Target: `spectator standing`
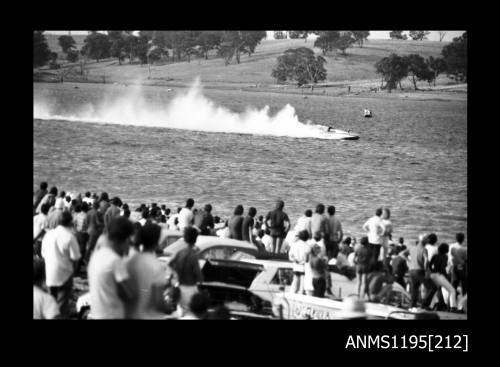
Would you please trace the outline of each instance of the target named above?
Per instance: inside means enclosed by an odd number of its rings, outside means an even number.
[[[64,209],[64,200],[61,198],[57,198],[56,201],[54,205],[49,211],[47,219],[47,229],[49,230],[54,229],[59,225]]]
[[[193,224],[194,216],[192,210],[192,209],[194,205],[194,200],[190,197],[186,202],[186,206],[180,210],[178,217],[178,227],[180,231],[184,231],[184,229],[192,226]]]
[[[292,243],[289,252],[289,258],[293,263],[293,279],[291,287],[291,292],[296,293],[303,294],[304,290],[304,286],[305,264],[308,258],[308,255],[310,251],[310,247],[306,242],[309,238],[308,232],[304,230],[298,233],[298,240]]]
[[[136,253],[126,263],[128,272],[131,280],[132,288],[138,290],[137,294],[137,298],[128,303],[126,308],[127,318],[138,319],[160,319],[164,317],[168,309],[166,302],[163,295],[167,285],[166,273],[164,265],[156,258],[155,252],[158,246],[161,232],[161,227],[156,224],[146,224],[141,230],[140,236],[142,247],[142,252]]]
[[[49,209],[49,204],[42,204],[41,212],[33,217],[33,223],[34,253],[41,257],[41,243],[42,241],[48,226],[47,216]]]
[[[424,282],[426,277],[425,270],[427,268],[428,258],[427,251],[425,247],[426,235],[420,235],[418,243],[409,247],[409,254],[410,260],[409,267],[411,299],[411,308],[417,307],[417,302],[421,286]]]
[[[88,268],[88,274],[91,308],[90,318],[95,319],[123,319],[126,315],[125,310],[126,304],[136,299],[137,291],[133,286],[123,257],[128,251],[130,237],[133,233],[132,223],[127,219],[123,217],[117,217],[112,219],[109,225],[107,234],[102,236],[107,238],[96,248],[91,257]]]
[[[372,263],[378,262],[380,255],[382,243],[382,236],[384,232],[384,229],[381,217],[383,211],[382,208],[377,208],[374,216],[367,220],[363,226],[363,230],[367,233],[369,243],[369,247],[372,254]]]
[[[244,209],[242,205],[237,205],[234,211],[233,215],[230,219],[228,223],[229,233],[230,233],[229,238],[240,240],[243,240],[242,228],[244,217],[243,218]]]
[[[195,218],[194,221],[195,226],[199,228],[201,235],[211,235],[214,229],[214,219],[211,213],[212,209],[211,204],[206,204],[203,210],[198,213]]]
[[[42,200],[48,193],[47,189],[49,187],[48,186],[47,182],[43,182],[40,184],[40,188],[35,192],[33,200],[33,208],[34,214],[36,213],[36,209]]]
[[[85,204],[77,204],[75,208],[75,212],[73,218],[75,234],[79,246],[81,257],[76,270],[77,275],[80,270],[86,257],[86,248],[88,241],[89,237],[88,230],[87,205]]]
[[[255,224],[254,219],[257,213],[257,212],[256,208],[252,207],[250,207],[248,211],[248,215],[243,219],[242,224],[242,240],[250,243],[254,243],[254,239],[253,232],[252,232],[254,224]]]
[[[357,285],[358,297],[363,299],[365,295],[367,287],[367,275],[370,271],[370,266],[372,257],[371,252],[369,245],[369,241],[367,237],[361,237],[359,246],[355,250],[354,262],[356,266],[357,281]]]
[[[276,204],[275,210],[269,212],[266,216],[265,221],[267,228],[269,228],[271,237],[272,237],[273,251],[275,253],[280,253],[283,242],[290,227],[290,221],[288,216],[283,210],[285,204],[282,200],[278,200]]]
[[[339,245],[343,238],[343,232],[341,223],[335,215],[336,210],[335,206],[329,206],[327,211],[329,216],[327,217],[326,226],[326,232],[325,243],[327,255],[328,259],[336,258],[339,251]]]
[[[41,252],[46,264],[46,283],[49,288],[49,292],[56,300],[59,306],[61,317],[68,318],[70,314],[69,303],[71,297],[73,285],[73,276],[75,272],[77,262],[81,257],[78,243],[73,233],[72,215],[68,212],[64,211],[61,216],[60,224],[55,229],[48,232],[43,239]]]
[[[106,233],[108,232],[108,228],[109,224],[113,218],[120,216],[120,208],[122,204],[122,203],[120,199],[121,198],[115,197],[110,201],[110,204],[108,208],[105,212],[103,217],[104,221],[104,228],[103,232]]]
[[[318,204],[314,213],[311,218],[311,231],[314,235],[316,232],[320,232],[323,239],[325,239],[327,234],[327,218],[324,213],[326,207],[322,204]],[[326,242],[325,245],[326,247]]]
[[[98,239],[102,233],[104,227],[103,216],[99,209],[100,205],[98,201],[94,201],[92,209],[88,211],[87,216],[87,230],[89,237],[87,246],[85,259],[88,264],[92,253],[96,245]]]
[[[169,263],[169,265],[176,275],[179,283],[180,291],[180,297],[178,310],[179,316],[183,316],[189,308],[189,303],[193,294],[195,294],[198,290],[197,284],[203,281],[203,277],[199,266],[198,255],[194,248],[198,236],[198,232],[195,228],[189,227],[184,230],[183,238],[187,245],[187,247],[177,252]]]

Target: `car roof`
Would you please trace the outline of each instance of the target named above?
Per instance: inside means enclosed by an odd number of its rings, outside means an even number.
[[[254,252],[259,252],[257,246],[248,242],[227,238],[221,238],[216,236],[212,236],[198,235],[195,245],[198,248],[200,252],[212,247],[220,246],[235,247],[242,249],[248,250]],[[178,249],[184,248],[183,244],[185,244],[183,237],[179,239],[166,248],[167,254],[169,253],[167,252],[174,253],[180,250]]]
[[[288,268],[292,268],[294,264],[290,261],[270,260],[251,259],[245,258],[246,259],[241,259],[241,261],[247,262],[264,266],[265,267],[273,267]]]

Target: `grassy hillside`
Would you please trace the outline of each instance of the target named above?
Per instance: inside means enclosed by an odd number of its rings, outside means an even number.
[[[234,60],[226,67],[223,60],[211,53],[209,60],[197,59],[187,62],[157,64],[152,66],[152,80],[147,81],[148,73],[148,65],[127,64],[119,65],[116,59],[109,59],[98,63],[94,62],[88,64],[90,78],[95,77],[98,81],[104,74],[107,82],[137,82],[182,84],[191,83],[196,76],[200,76],[204,84],[220,86],[225,85],[229,86],[237,84],[243,87],[258,84],[275,84],[276,82],[271,76],[271,71],[275,67],[277,58],[288,48],[305,47],[313,48],[316,54],[322,54],[321,50],[313,47],[313,41],[300,40],[264,40],[257,48],[253,56],[243,55],[240,64],[236,64]],[[401,55],[416,53],[424,57],[440,55],[442,48],[448,43],[431,41],[372,40],[368,40],[362,48],[355,46],[347,50],[347,56],[334,54],[326,56],[327,82],[332,83],[338,82],[367,81],[379,82],[379,77],[375,72],[374,64],[381,58],[387,56],[391,53],[397,53]],[[50,47],[55,50],[61,50],[57,43],[57,36],[47,35]],[[75,36],[78,46],[82,47],[84,36]]]

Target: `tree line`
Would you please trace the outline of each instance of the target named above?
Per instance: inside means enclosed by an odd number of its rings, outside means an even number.
[[[191,61],[191,57],[202,57],[208,60],[208,53],[212,50],[216,50],[216,55],[224,60],[226,66],[233,60],[240,64],[242,54],[252,55],[258,45],[266,36],[266,31],[139,31],[137,36],[133,31],[111,30],[106,34],[93,31],[85,38],[84,45],[79,52],[76,48],[76,43],[70,35],[63,35],[58,38],[59,45],[69,62],[76,62],[80,57],[93,59],[98,62],[103,59],[112,57],[117,59],[120,65],[127,59],[132,63],[138,61],[142,64],[155,62],[161,59],[166,59],[172,61]],[[45,65],[51,58],[51,54],[42,31],[34,31],[34,57],[33,61],[34,67]]]
[[[417,90],[417,82],[424,80],[435,85],[436,78],[441,74],[445,73],[458,81],[467,81],[467,33],[465,32],[462,36],[454,38],[452,42],[442,49],[441,56],[435,58],[431,56],[425,59],[420,55],[416,54],[401,56],[394,53],[379,60],[375,65],[376,72],[381,75],[385,84],[381,87],[390,91],[401,85],[401,79],[408,77],[412,82],[415,90]],[[276,67],[272,70],[271,75],[279,83],[290,81],[296,82],[299,87],[303,85],[326,80],[327,73],[324,64],[328,61],[321,55],[316,56],[312,49],[305,47],[287,49],[277,60]],[[321,34],[316,40],[314,47],[324,46],[323,55],[334,49],[338,49],[342,51],[347,43],[343,38],[350,37],[352,43],[353,35],[346,32],[328,31]],[[321,36],[325,38],[318,42]]]
[[[440,74],[445,74],[449,77],[462,82],[467,82],[467,31],[462,36],[454,38],[453,41],[442,49],[441,56],[436,58],[430,56],[426,59],[417,54],[412,54],[404,56],[400,56],[394,53],[387,57],[384,57],[375,64],[376,72],[381,75],[386,84],[381,87],[390,91],[396,88],[399,83],[401,89],[401,79],[408,77],[412,82],[416,91],[417,89],[417,81],[427,81],[429,84],[435,81]]]

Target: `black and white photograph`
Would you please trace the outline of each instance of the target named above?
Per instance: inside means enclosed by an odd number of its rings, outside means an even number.
[[[468,270],[467,243],[467,173],[468,169],[467,30],[358,30],[59,30],[33,30],[33,319],[76,320],[83,323],[101,319],[194,320],[362,320],[375,325],[375,320],[400,320],[405,325],[431,319],[436,325],[447,320],[467,320]],[[349,339],[344,347],[359,347],[359,340]],[[402,340],[386,340],[393,347]]]

